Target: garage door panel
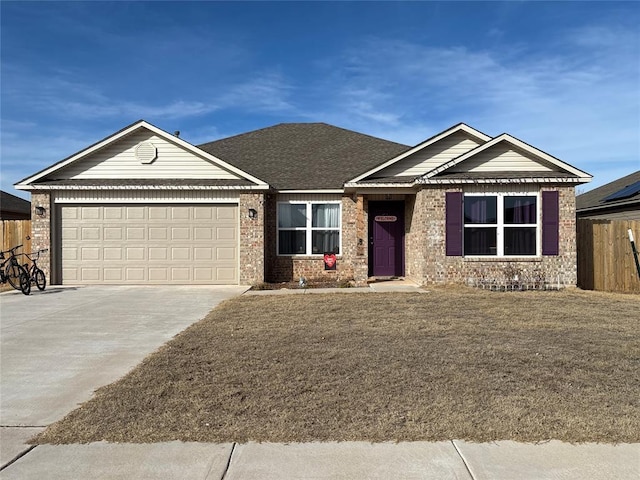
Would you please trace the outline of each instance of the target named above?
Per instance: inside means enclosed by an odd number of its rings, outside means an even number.
[[[146,238],[146,229],[141,227],[128,227],[126,230],[126,239],[129,240],[145,240]]]
[[[104,219],[107,220],[121,220],[124,218],[123,211],[123,207],[104,207]]]
[[[81,267],[80,274],[80,282],[96,282],[101,280],[101,275],[100,277],[101,269],[98,267]]]
[[[168,273],[167,268],[150,267],[148,271],[149,271],[149,282],[166,282],[168,279]]]
[[[149,239],[150,241],[161,240],[167,240],[169,237],[168,232],[168,228],[166,227],[151,227],[148,229]]]
[[[187,221],[191,219],[191,215],[192,207],[172,207],[170,210],[172,220],[187,220]]]
[[[216,233],[215,240],[221,240],[236,241],[236,232],[237,230],[231,227],[219,227],[215,229]]]
[[[107,241],[111,240],[115,241],[116,240],[123,240],[124,236],[122,227],[105,227],[103,233],[103,238]]]
[[[120,282],[124,280],[123,276],[123,272],[122,268],[105,268],[104,271],[104,278],[105,282],[114,281]]]
[[[145,214],[145,208],[147,207],[124,207],[126,212],[126,219],[129,220],[142,220],[146,219]]]
[[[210,228],[202,227],[195,227],[194,230],[194,234],[193,236],[195,240],[212,240],[214,237],[214,232],[213,228],[209,227]]]
[[[210,208],[206,207],[194,207],[193,212],[195,221],[196,220],[213,220],[215,211]]]
[[[146,269],[141,267],[124,267],[125,275],[125,280],[128,282],[142,282],[146,281],[145,274]]]
[[[126,250],[126,259],[129,261],[142,261],[147,259],[145,255],[146,249],[143,247],[127,247]]]
[[[191,231],[190,227],[172,227],[171,230],[171,239],[174,240],[190,240],[191,238]]]
[[[165,283],[238,284],[238,207],[234,205],[161,205],[138,206],[122,205],[92,206],[70,206],[62,205],[60,209],[62,245],[62,271],[63,283]]]
[[[226,267],[220,267],[216,269],[216,278],[220,281],[225,281],[230,283],[233,282],[236,277],[236,272],[234,268],[230,267],[224,268]]]
[[[98,220],[102,218],[102,207],[80,207],[80,217],[84,220]]]
[[[111,261],[118,261],[123,260],[123,249],[119,247],[105,247],[103,251],[103,256],[104,260]]]
[[[178,283],[189,283],[191,280],[191,269],[184,267],[173,267],[168,270],[170,270],[171,280]]]
[[[236,218],[236,212],[229,209],[217,209],[216,212],[216,218],[219,220],[235,220]]]
[[[79,228],[75,227],[71,227],[69,228],[62,228],[62,240],[77,240],[79,237]]]
[[[151,221],[162,220],[166,220],[170,218],[169,216],[170,212],[169,213],[166,207],[149,207],[148,214],[149,212],[149,220]]]
[[[192,258],[192,248],[184,247],[172,247],[171,250],[171,260],[178,261],[190,261]]]
[[[98,247],[81,247],[81,257],[82,261],[101,260],[101,249]]]
[[[81,240],[101,240],[101,231],[100,227],[83,227],[80,234]]]

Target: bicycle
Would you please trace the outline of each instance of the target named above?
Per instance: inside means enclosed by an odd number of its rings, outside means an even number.
[[[14,289],[19,290],[26,295],[30,295],[31,285],[27,271],[19,263],[15,251],[23,245],[19,245],[8,250],[0,252],[0,260],[4,260],[0,265],[0,282],[5,283],[9,282]],[[10,253],[9,257],[5,259],[5,254]]]
[[[30,267],[28,263],[24,263],[23,267],[26,271],[29,279],[30,284],[35,284],[40,291],[44,290],[46,286],[46,277],[44,271],[38,267],[36,262],[39,258],[40,254],[48,251],[48,249],[41,249],[36,252],[28,253],[22,253],[31,263]]]

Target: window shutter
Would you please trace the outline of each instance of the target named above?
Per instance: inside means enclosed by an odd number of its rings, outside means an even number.
[[[446,192],[446,256],[463,256],[463,192]]]
[[[542,191],[542,255],[559,255],[559,191]]]

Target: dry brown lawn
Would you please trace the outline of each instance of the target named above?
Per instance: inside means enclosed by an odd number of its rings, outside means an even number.
[[[326,294],[275,296],[244,296],[225,303],[151,355],[126,377],[97,391],[95,397],[35,438],[38,443],[67,443],[105,440],[115,442],[153,442],[174,440],[217,442],[271,441],[275,442],[349,440],[386,441],[463,439],[473,441],[512,440],[533,442],[554,439],[572,442],[640,442],[640,297],[579,291],[499,293],[463,288],[442,288],[423,294]]]

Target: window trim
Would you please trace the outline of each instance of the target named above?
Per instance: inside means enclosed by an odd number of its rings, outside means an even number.
[[[507,259],[509,260],[521,258],[525,259],[540,258],[542,255],[542,205],[541,192],[536,192],[471,192],[463,194],[462,235],[462,256],[471,259]],[[483,196],[496,197],[497,221],[495,224],[466,224],[464,216],[464,200],[468,197],[485,197]],[[497,250],[495,255],[465,255],[464,242],[465,230],[467,227],[472,228],[496,228],[496,248]],[[505,210],[505,197],[536,197],[536,223],[520,224],[507,224],[504,222]],[[508,255],[504,254],[505,230],[509,228],[536,228],[536,250],[535,254],[529,255],[524,254]]]
[[[339,235],[338,250],[337,256],[341,256],[343,251],[342,240],[342,200],[292,200],[290,201],[278,201],[276,207],[276,248],[277,256],[286,257],[322,257],[325,252],[317,253],[313,253],[313,231],[337,231]],[[305,227],[279,227],[280,204],[294,205],[292,204],[302,205],[306,205],[306,223]],[[339,209],[338,217],[339,221],[338,227],[312,227],[313,216],[313,205],[324,205],[330,204],[338,205]],[[301,231],[305,232],[305,253],[297,254],[280,253],[280,231]]]

